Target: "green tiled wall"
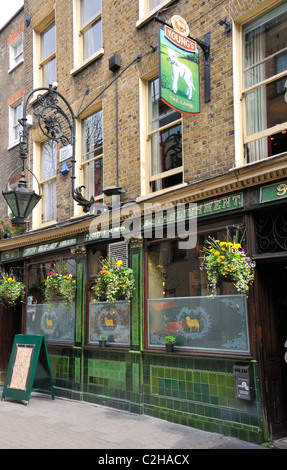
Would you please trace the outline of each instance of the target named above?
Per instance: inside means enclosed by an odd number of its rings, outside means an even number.
[[[81,351],[77,348],[52,348],[49,353],[56,394],[86,401],[102,404],[137,413],[144,413],[162,419],[193,427],[236,437],[252,442],[260,443],[264,440],[261,425],[261,416],[258,387],[255,388],[254,399],[250,402],[235,398],[233,371],[234,360],[196,358],[165,354],[133,353],[135,352],[94,349]],[[253,366],[255,386],[257,382],[257,369],[255,361]]]
[[[104,360],[88,359],[88,384],[104,384],[110,387],[121,389],[126,389],[126,363],[113,361]]]

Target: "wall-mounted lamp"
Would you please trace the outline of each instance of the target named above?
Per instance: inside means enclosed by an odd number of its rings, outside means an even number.
[[[20,157],[22,160],[21,176],[18,183],[18,186],[12,189],[8,188],[10,179],[13,173],[20,170],[18,168],[12,171],[8,179],[6,186],[6,191],[2,191],[2,194],[14,216],[13,223],[18,224],[25,224],[28,220],[28,218],[34,208],[41,199],[39,182],[35,176],[29,168],[27,168],[25,163],[27,156],[27,142],[26,137],[22,134],[20,138]],[[27,189],[27,183],[25,177],[25,171],[28,171],[37,180],[39,193],[38,195],[34,190]]]
[[[228,33],[232,31],[232,26],[231,22],[228,22],[226,17],[224,18],[219,21],[219,25],[223,26],[224,24],[225,26],[225,33]]]

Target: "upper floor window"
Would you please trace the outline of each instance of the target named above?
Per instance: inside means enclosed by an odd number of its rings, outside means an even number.
[[[41,147],[40,166],[40,183],[42,198],[42,207],[41,222],[44,223],[56,220],[56,184],[57,162],[57,145],[55,141],[50,140],[44,143]]]
[[[137,28],[141,26],[152,18],[157,11],[174,3],[177,0],[138,0],[139,4],[139,19],[136,24]]]
[[[22,127],[19,122],[19,119],[23,117],[23,107],[22,102],[17,101],[19,102],[14,103],[10,106],[9,113],[9,145],[10,147],[18,143],[19,143],[20,136],[20,132],[22,128]]]
[[[159,94],[159,79],[157,78],[148,83],[149,108],[148,113],[148,128],[147,137],[149,144],[149,155],[147,156],[150,161],[150,185],[149,192],[157,191],[183,183],[182,134],[182,121],[181,114],[171,108],[161,101]]]
[[[245,162],[248,163],[283,153],[287,151],[287,42],[287,1],[275,8],[243,26],[243,88],[242,92],[244,104],[244,132]]]
[[[42,76],[41,79],[41,86],[48,86],[56,81],[56,35],[55,22],[53,22],[41,33],[40,38],[40,67]]]
[[[100,49],[102,45],[102,33],[101,10],[101,0],[81,0],[81,19],[80,24],[81,26],[80,33],[82,37],[83,59],[84,60],[88,58]]]
[[[102,110],[100,110],[89,116],[82,121],[82,143],[81,166],[82,174],[81,183],[86,187],[86,197],[89,199],[92,195],[95,197],[101,197],[103,186],[103,127]]]
[[[23,62],[23,36],[24,35],[20,34],[10,43],[10,70],[11,70],[16,67],[19,63]]]

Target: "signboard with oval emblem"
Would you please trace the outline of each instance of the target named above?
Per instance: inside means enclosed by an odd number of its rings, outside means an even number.
[[[164,29],[159,29],[159,64],[160,92],[162,101],[172,108],[181,113],[191,115],[200,113],[199,73],[199,54],[196,42],[188,37],[189,33],[189,29],[185,20],[176,14],[171,20],[172,28],[166,25]]]

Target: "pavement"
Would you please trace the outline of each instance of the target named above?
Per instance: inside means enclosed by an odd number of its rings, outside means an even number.
[[[97,449],[102,451],[98,458],[102,455],[105,461],[97,461],[102,464],[119,463],[127,467],[133,468],[132,463],[128,461],[108,462],[106,460],[115,458],[115,453],[122,456],[130,454],[121,452],[128,449],[141,450],[131,454],[136,462],[152,464],[159,462],[149,461],[150,457],[156,459],[155,450],[170,454],[175,449],[178,460],[183,459],[186,454],[186,460],[172,463],[192,463],[188,459],[189,451],[195,449],[267,449],[265,447],[215,433],[206,432],[185,426],[172,423],[145,415],[134,414],[99,405],[56,397],[53,401],[50,395],[32,392],[28,406],[23,402],[8,398],[0,402],[0,449]],[[2,397],[2,389],[0,385],[0,397]],[[287,444],[282,446],[287,450]]]

